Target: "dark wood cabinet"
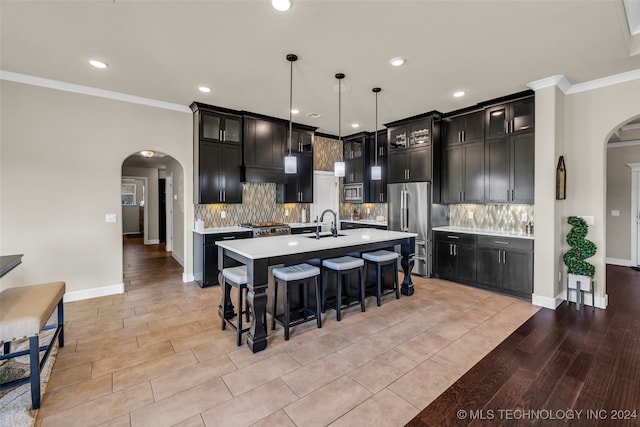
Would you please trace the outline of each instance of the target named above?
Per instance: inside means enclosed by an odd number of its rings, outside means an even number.
[[[481,139],[480,141],[471,143],[464,143],[446,147],[443,151],[443,160],[442,164],[443,176],[443,185],[442,202],[446,204],[459,203],[484,203],[484,193],[485,189],[484,176],[484,143]]]
[[[355,229],[366,228],[372,228],[382,230],[387,230],[388,228],[387,226],[378,224],[362,223],[358,222],[344,221],[340,221],[340,229],[343,230]]]
[[[241,113],[226,109],[217,110],[213,107],[198,103],[194,103],[190,106],[194,114],[193,118],[194,130],[193,138],[194,144],[194,201],[199,204],[224,203],[242,203],[242,181],[244,181],[242,150],[242,140],[243,130]]]
[[[476,276],[476,235],[472,234],[453,233],[434,231],[434,274],[438,277],[450,280],[466,283],[470,283],[475,282]]]
[[[242,144],[242,116],[233,114],[211,111],[200,109],[200,121],[198,131],[200,140],[205,140],[211,142],[222,142]]]
[[[317,227],[315,226],[304,226],[302,227],[291,227],[291,234],[308,234],[315,233]]]
[[[218,264],[218,248],[215,242],[223,240],[242,239],[252,237],[252,231],[244,231],[242,232],[219,233],[209,234],[193,233],[194,273],[194,279],[200,287],[206,287],[218,284],[219,269]]]
[[[369,188],[365,190],[365,203],[387,203],[388,160],[387,152],[387,131],[378,131],[378,141],[376,150],[375,138],[375,134],[371,134],[367,150],[368,156],[367,168],[365,172],[365,181],[369,183]],[[371,167],[376,164],[381,167],[381,180],[376,180],[371,179]]]
[[[284,159],[286,143],[288,135],[286,124],[283,122],[248,116],[244,116],[244,165],[246,169],[246,180],[249,182],[284,182]]]
[[[242,203],[242,146],[220,143],[200,142],[198,152],[198,169],[197,190],[194,198],[200,204],[223,203]]]
[[[486,236],[479,236],[477,251],[477,282],[482,285],[498,289],[519,296],[530,297],[533,291],[533,240],[527,239],[509,238]]]
[[[285,174],[285,184],[277,184],[276,199],[276,203],[313,203],[313,153],[296,153],[295,156],[297,160],[297,174]]]
[[[433,197],[433,203],[440,203],[440,183],[441,169],[440,134],[441,116],[440,112],[432,111],[422,116],[387,124],[388,129],[387,138],[388,157],[387,182],[392,183],[432,181]]]
[[[291,148],[292,152],[307,153],[313,152],[314,130],[307,129],[303,129],[298,125],[294,125],[292,129],[291,144]],[[285,148],[288,152],[288,127],[286,131],[287,138],[285,141]]]
[[[445,146],[456,145],[462,143],[480,141],[484,138],[484,112],[481,110],[461,115],[450,117],[443,119],[443,138]]]
[[[530,204],[534,202],[535,159],[535,132],[527,132],[485,140],[485,186],[486,202],[491,203],[509,203]]]
[[[525,98],[502,104],[488,107],[485,111],[485,137],[490,138],[530,131],[534,130],[534,120],[535,110],[534,97],[530,96]]]

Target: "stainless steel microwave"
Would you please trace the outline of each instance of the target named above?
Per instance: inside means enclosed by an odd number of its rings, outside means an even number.
[[[343,186],[343,202],[359,203],[363,203],[363,186],[362,182],[357,184],[347,184]]]

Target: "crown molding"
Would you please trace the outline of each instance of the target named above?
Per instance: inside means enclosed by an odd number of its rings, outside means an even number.
[[[531,82],[526,86],[535,91],[546,88],[555,86],[559,88],[565,95],[571,87],[571,85],[567,78],[563,75],[556,75]]]
[[[557,75],[531,82],[526,86],[535,91],[549,87],[556,86],[566,95],[574,94],[593,90],[626,82],[640,79],[640,69],[601,78],[585,82],[572,85],[564,75]]]
[[[123,93],[90,87],[33,76],[2,70],[0,70],[0,80],[4,80],[36,86],[92,96],[143,105],[158,108],[192,114],[191,109],[187,106],[148,98],[140,97]]]

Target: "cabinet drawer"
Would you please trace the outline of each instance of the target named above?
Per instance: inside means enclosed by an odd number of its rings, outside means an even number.
[[[479,235],[477,242],[479,246],[487,246],[505,249],[515,250],[532,251],[534,241],[530,239],[513,238],[493,236]]]
[[[246,232],[219,233],[213,234],[209,234],[205,235],[204,243],[205,245],[210,244],[214,244],[218,241],[225,240],[241,239],[252,238],[252,234],[251,230]]]
[[[478,237],[474,234],[466,233],[461,233],[438,231],[434,231],[434,240],[465,244],[475,244]]]
[[[308,227],[292,227],[291,230],[291,234],[302,234],[315,233],[317,227],[311,226]]]

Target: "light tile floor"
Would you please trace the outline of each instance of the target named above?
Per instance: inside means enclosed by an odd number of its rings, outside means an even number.
[[[414,277],[415,295],[395,300],[393,295],[386,296],[381,307],[375,306],[375,298],[368,298],[365,314],[356,306],[343,312],[343,321],[337,322],[331,309],[323,318],[323,327],[319,329],[311,322],[292,328],[290,341],[284,341],[281,326],[268,336],[268,349],[253,355],[245,344],[237,348],[233,330],[222,331],[217,313],[220,296],[220,287],[200,288],[194,283],[181,283],[179,268],[153,271],[150,275],[135,269],[135,262],[125,268],[126,293],[122,295],[109,296],[65,304],[66,344],[59,352],[35,425],[42,426],[215,426],[400,426],[406,423],[539,309],[525,301],[445,281]]]

